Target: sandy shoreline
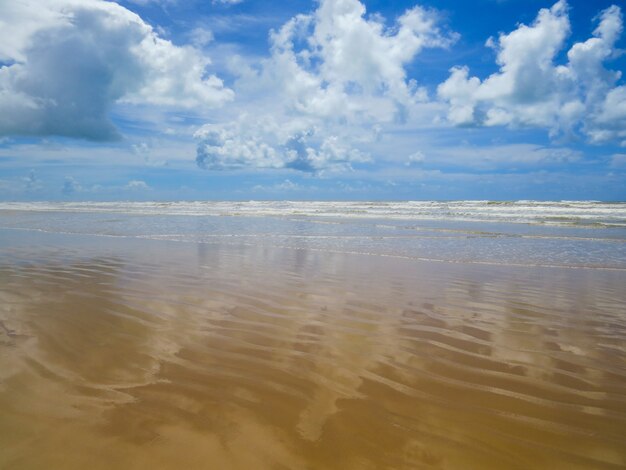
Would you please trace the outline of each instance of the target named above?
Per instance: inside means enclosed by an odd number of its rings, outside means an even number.
[[[623,272],[431,263],[375,256],[231,244],[202,244],[35,233],[4,237],[0,247],[0,468],[179,468],[184,467],[243,468],[617,468],[626,464],[623,437],[626,433],[626,328]]]

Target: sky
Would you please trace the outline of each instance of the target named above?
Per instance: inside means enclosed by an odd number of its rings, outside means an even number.
[[[626,200],[626,45],[623,4],[616,0],[461,0],[383,1],[335,0],[271,2],[255,0],[0,0],[0,201],[205,200],[397,200],[452,199]]]

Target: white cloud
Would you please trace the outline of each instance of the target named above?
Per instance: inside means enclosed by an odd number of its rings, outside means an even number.
[[[130,190],[150,190],[151,188],[147,183],[141,180],[132,180],[128,182],[128,183],[125,187],[125,189]]]
[[[31,169],[28,176],[21,179],[24,183],[24,189],[27,191],[34,191],[42,188],[42,184],[40,179],[36,175],[35,171]]]
[[[436,12],[416,6],[406,11],[390,29],[386,27],[383,20],[376,16],[366,17],[365,7],[357,0],[322,0],[315,12],[307,15],[297,15],[271,34],[271,56],[261,61],[256,67],[237,60],[231,61],[231,67],[239,76],[236,86],[237,95],[246,102],[246,112],[230,122],[208,124],[198,131],[198,165],[211,169],[225,169],[247,167],[274,168],[289,168],[312,172],[352,168],[353,164],[369,161],[366,144],[378,138],[383,126],[403,121],[409,116],[415,105],[428,100],[426,92],[406,76],[405,66],[424,48],[447,47],[455,41],[457,35],[444,32],[439,26]]]
[[[162,144],[157,148],[146,142],[140,142],[135,144],[131,144],[131,149],[134,154],[142,158],[146,166],[154,166],[159,167],[168,165],[168,159],[163,158],[164,152],[166,156],[170,149],[164,149]]]
[[[617,54],[615,44],[623,31],[621,9],[615,5],[599,13],[597,26],[591,38],[584,42],[575,43],[568,51],[566,65],[557,65],[556,58],[571,31],[566,0],[560,0],[549,9],[541,9],[533,24],[520,26],[508,34],[501,34],[497,41],[490,39],[487,44],[496,49],[499,71],[482,81],[476,77],[470,77],[468,67],[452,68],[450,77],[438,87],[438,95],[449,104],[448,120],[457,125],[514,126],[535,126],[549,129],[552,135],[583,133],[589,140],[598,142],[616,139],[626,139],[626,87],[616,86],[621,77],[621,72],[608,69],[603,64]]]
[[[285,165],[282,157],[274,146],[264,142],[261,138],[249,133],[243,133],[234,125],[228,126],[207,124],[197,131],[196,136],[200,140],[197,153],[197,162],[200,167],[215,170],[233,169],[251,166],[262,168],[279,168]]]
[[[82,187],[72,176],[67,176],[64,181],[63,185],[61,189],[62,194],[69,196],[82,191]]]
[[[214,37],[213,32],[209,29],[201,27],[196,27],[190,31],[189,36],[192,44],[196,47],[200,48],[204,47],[213,41]]]
[[[582,157],[582,152],[565,147],[546,147],[534,144],[506,144],[501,145],[477,146],[469,145],[445,147],[441,146],[430,149],[426,162],[481,170],[533,168],[549,166],[559,166],[580,161]]]
[[[388,121],[401,117],[410,103],[421,102],[426,98],[424,88],[418,88],[415,82],[407,79],[404,67],[422,50],[429,47],[447,47],[456,39],[456,35],[443,33],[438,26],[436,13],[416,6],[401,15],[393,28],[387,29],[378,17],[365,19],[365,8],[358,0],[323,0],[314,14],[296,16],[272,35],[272,59],[265,69],[263,78],[279,81],[295,109],[303,113],[326,117],[338,115],[342,118],[360,118]]]
[[[613,140],[619,140],[622,146],[626,148],[626,86],[622,85],[609,91],[604,99],[595,111],[586,128],[587,133],[593,142],[601,143]]]
[[[626,169],[626,154],[621,153],[619,154],[612,154],[610,162],[610,166],[614,168],[622,168]]]
[[[347,145],[327,128],[317,128],[306,120],[295,119],[283,126],[272,117],[268,116],[261,120],[257,120],[244,116],[241,120],[226,124],[206,124],[195,134],[199,141],[197,152],[197,162],[200,167],[213,170],[225,170],[251,167],[260,168],[289,168],[302,171],[313,172],[350,169],[352,163],[361,163],[369,161],[368,155]]]
[[[146,5],[152,3],[160,4],[164,5],[177,3],[181,0],[127,0],[132,3],[140,5]],[[238,4],[243,2],[245,0],[210,0],[215,6],[220,4],[225,5],[233,5]],[[188,1],[190,0],[185,0]]]
[[[214,4],[218,4],[231,5],[238,4],[243,2],[243,0],[212,0],[213,5]]]
[[[282,183],[278,183],[273,185],[256,185],[251,189],[254,191],[280,191],[278,192],[287,191],[298,191],[304,188],[300,185],[295,183],[288,179],[285,179]],[[311,187],[307,187],[306,189],[311,189]]]
[[[185,107],[220,105],[234,97],[216,76],[205,74],[210,60],[192,47],[179,47],[162,38],[138,16],[116,3],[99,0],[51,0],[44,2],[26,0],[21,2],[0,2],[0,60],[9,64],[0,68],[0,134],[60,135],[98,140],[114,139],[117,133],[108,116],[113,105],[118,102]]]
[[[414,165],[421,164],[425,161],[425,157],[424,153],[420,151],[415,152],[409,156],[405,164],[406,166],[410,166]]]

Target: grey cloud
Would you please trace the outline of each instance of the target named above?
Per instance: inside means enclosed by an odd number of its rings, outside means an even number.
[[[184,107],[218,105],[232,98],[232,91],[225,88],[217,77],[205,75],[205,68],[209,61],[192,48],[175,46],[161,38],[136,15],[114,3],[99,1],[86,2],[82,4],[68,0],[55,0],[43,5],[17,2],[5,12],[15,23],[25,22],[31,8],[47,8],[59,15],[51,15],[31,30],[31,34],[9,51],[16,59],[0,69],[0,135],[31,135],[40,136],[55,135],[101,141],[118,139],[120,135],[108,116],[117,101]],[[0,41],[12,31],[2,30],[0,34]]]
[[[112,36],[90,11],[80,11],[75,14],[72,25],[48,29],[35,35],[31,45],[25,52],[28,58],[27,62],[2,69],[0,77],[2,88],[0,109],[5,108],[0,118],[0,132],[4,134],[49,135],[59,135],[97,140],[110,140],[118,138],[119,134],[108,117],[113,102],[129,92],[137,89],[143,77],[143,71],[128,47],[138,36],[137,32],[130,29],[113,41],[95,42],[96,38]],[[14,100],[7,100],[5,94],[14,93]]]

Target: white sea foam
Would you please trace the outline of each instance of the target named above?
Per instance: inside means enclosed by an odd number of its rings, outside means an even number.
[[[0,202],[0,210],[117,213],[145,215],[226,216],[252,216],[336,218],[361,218],[419,220],[437,220],[544,224],[568,226],[609,227],[613,226],[626,227],[626,203],[610,203],[594,201],[524,201],[507,202],[489,201],[415,201],[393,202],[330,202],[308,201],[277,201],[217,202],[212,201],[178,202]]]

